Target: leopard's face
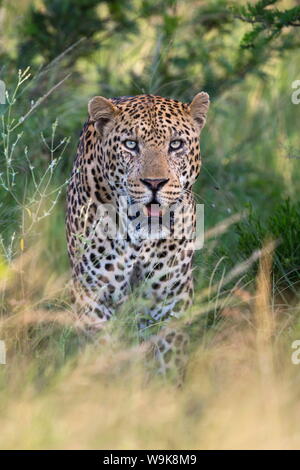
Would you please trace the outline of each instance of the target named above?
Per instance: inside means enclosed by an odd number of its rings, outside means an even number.
[[[121,195],[127,196],[132,202],[140,204],[148,208],[153,204],[157,204],[163,208],[171,205],[179,200],[186,190],[192,186],[200,171],[200,164],[199,133],[205,123],[205,118],[209,103],[208,95],[204,93],[198,93],[190,105],[172,100],[150,95],[143,95],[131,98],[110,100],[100,97],[93,98],[89,105],[90,118],[95,121],[95,125],[101,144],[101,163],[104,167],[104,176],[112,189]]]

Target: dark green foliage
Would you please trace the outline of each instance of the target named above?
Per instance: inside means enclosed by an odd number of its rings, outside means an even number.
[[[36,58],[41,59],[43,64],[47,64],[79,41],[83,42],[74,49],[73,53],[67,55],[67,61],[69,65],[74,63],[81,56],[88,57],[101,43],[100,33],[111,35],[124,32],[135,27],[134,23],[128,19],[128,12],[131,8],[131,1],[105,0],[43,0],[42,6],[31,5],[20,31],[19,56],[19,62],[22,66],[32,64]],[[99,14],[98,6],[107,6],[109,13]]]
[[[242,48],[260,48],[269,44],[280,37],[280,41],[273,46],[281,50],[288,48],[299,46],[298,34],[297,27],[300,27],[300,6],[296,6],[292,8],[284,10],[279,10],[275,5],[279,3],[278,0],[261,0],[254,4],[249,3],[245,6],[233,6],[233,12],[237,18],[252,25],[252,29],[244,35],[242,42]],[[285,28],[291,29],[287,34],[282,34]]]
[[[99,64],[99,75],[107,90],[113,88],[116,94],[134,94],[145,92],[167,95],[187,100],[200,89],[204,89],[213,97],[219,95],[251,74],[263,77],[262,66],[273,56],[266,45],[279,35],[284,27],[298,24],[300,7],[284,11],[269,7],[276,4],[276,0],[262,1],[242,7],[236,2],[232,9],[228,0],[214,0],[209,2],[193,3],[191,15],[186,10],[186,2],[182,0],[155,1],[141,0],[136,2],[113,0],[43,0],[42,5],[30,7],[20,30],[19,51],[19,65],[47,64],[68,50],[64,58],[64,65],[74,65],[79,57],[87,57],[104,45],[108,50],[116,46],[116,42],[126,34],[134,35],[140,33],[139,22],[142,17],[154,22],[157,33],[156,45],[144,69],[139,72],[132,72],[129,84],[123,78],[118,76],[117,87],[112,76],[116,72],[109,70],[106,64]],[[235,38],[233,32],[240,20],[249,22],[253,29],[244,36],[240,47],[240,38]],[[295,33],[281,35],[281,48],[295,47],[298,43]]]
[[[212,97],[216,97],[246,77],[250,73],[260,74],[260,67],[268,58],[267,51],[261,49],[257,50],[241,50],[239,43],[232,35],[235,25],[235,20],[227,0],[215,0],[194,5],[192,14],[180,17],[179,10],[187,3],[180,0],[176,2],[177,8],[164,8],[164,12],[157,26],[157,43],[151,61],[141,75],[132,74],[133,89],[132,93],[143,91],[173,96],[175,91],[177,98],[189,100],[200,88],[206,90]],[[230,46],[225,48],[224,43]]]

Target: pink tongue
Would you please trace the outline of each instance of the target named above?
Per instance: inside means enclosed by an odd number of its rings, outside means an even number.
[[[159,206],[155,205],[149,205],[151,206],[147,206],[147,210],[149,218],[150,217],[154,216],[158,217],[160,216],[160,212],[161,212],[159,208]]]

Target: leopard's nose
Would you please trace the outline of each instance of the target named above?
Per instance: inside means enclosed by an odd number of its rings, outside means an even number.
[[[150,178],[143,178],[145,179],[140,179],[140,180],[145,186],[153,191],[157,191],[163,187],[169,180],[169,179]]]

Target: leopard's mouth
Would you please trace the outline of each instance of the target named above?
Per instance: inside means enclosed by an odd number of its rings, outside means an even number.
[[[143,206],[143,212],[145,216],[150,217],[157,217],[162,218],[165,214],[167,210],[167,208],[160,205],[161,204],[155,203],[149,203]]]

